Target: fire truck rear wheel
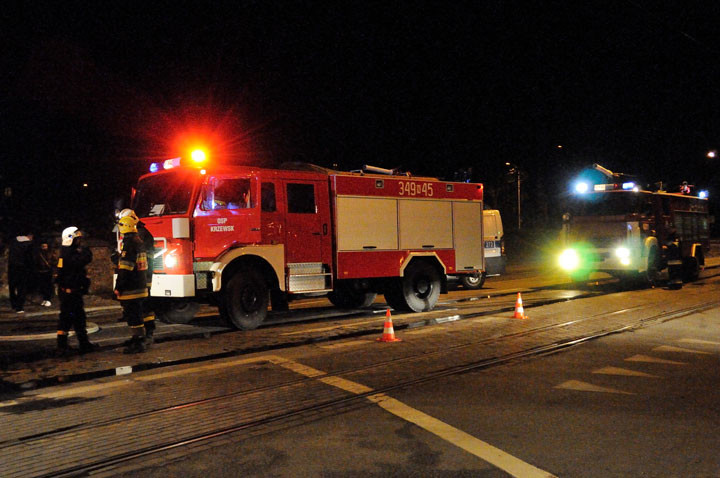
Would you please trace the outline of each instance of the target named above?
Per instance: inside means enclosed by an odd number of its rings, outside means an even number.
[[[230,279],[225,292],[222,310],[224,316],[237,328],[243,330],[251,330],[256,328],[263,322],[267,315],[269,300],[269,293],[267,285],[263,277],[253,270],[241,270]]]
[[[425,262],[414,262],[409,266],[405,272],[405,276],[395,283],[385,295],[387,302],[393,309],[417,312],[429,311],[434,308],[440,295],[441,283],[441,276],[437,269],[431,265]]]
[[[332,304],[339,308],[352,309],[369,307],[374,301],[378,293],[355,289],[349,284],[337,283],[334,291],[333,291],[328,294],[328,298]]]
[[[486,274],[484,271],[480,274],[461,275],[461,284],[467,289],[479,289],[483,287],[486,278]]]

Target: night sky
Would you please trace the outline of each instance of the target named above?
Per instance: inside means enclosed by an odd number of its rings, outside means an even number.
[[[132,184],[153,160],[182,155],[183,137],[207,138],[216,160],[275,167],[285,161],[304,161],[351,170],[369,164],[451,179],[458,170],[472,168],[472,180],[486,183],[487,203],[513,214],[515,195],[505,162],[517,164],[523,172],[524,221],[529,227],[555,223],[559,218],[558,203],[571,176],[596,162],[618,172],[637,174],[647,183],[662,180],[671,186],[685,180],[720,196],[717,162],[705,158],[708,150],[720,149],[720,38],[718,34],[720,3],[633,1],[572,2],[488,1],[465,2],[277,2],[267,1],[208,4],[186,2],[17,2],[0,10],[0,187],[12,189],[12,198],[2,198],[2,232],[8,233],[22,225],[44,230],[57,221],[96,231],[106,229],[115,199],[127,195]]]

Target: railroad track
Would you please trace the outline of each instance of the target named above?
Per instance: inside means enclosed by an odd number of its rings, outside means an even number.
[[[627,315],[637,315],[640,307],[621,308],[570,321],[564,321],[521,330],[498,337],[487,337],[460,344],[446,346],[430,352],[421,349],[400,357],[391,357],[371,363],[313,376],[300,375],[277,384],[176,403],[150,410],[38,433],[0,442],[0,462],[9,463],[6,459],[23,450],[36,447],[39,451],[50,449],[56,444],[71,443],[75,440],[101,440],[119,430],[143,423],[145,428],[152,427],[153,423],[174,422],[185,433],[157,434],[131,450],[113,447],[114,453],[99,453],[78,464],[68,463],[50,471],[17,475],[24,476],[64,477],[86,476],[120,467],[140,465],[139,459],[166,454],[183,455],[186,449],[204,445],[211,446],[214,441],[230,435],[259,433],[288,422],[301,423],[306,419],[317,419],[317,414],[336,414],[359,407],[372,406],[371,398],[404,388],[416,386],[457,374],[499,366],[515,361],[558,352],[585,342],[653,323],[671,320],[720,306],[720,301],[707,301],[691,306],[628,320]],[[317,381],[320,377],[327,382],[351,375],[378,374],[377,370],[385,370],[389,376],[395,376],[391,371],[413,369],[412,364],[430,361],[447,365],[418,375],[388,382],[369,390],[351,394],[337,389],[328,390],[327,386]],[[496,350],[504,350],[503,344],[521,342],[528,345],[521,350],[497,354]],[[540,337],[551,330],[565,330],[560,339],[549,341]],[[215,417],[186,429],[184,425],[203,416]],[[294,397],[292,408],[282,406],[284,397]],[[281,359],[269,358],[269,362],[276,366],[286,366]],[[84,446],[91,451],[99,446],[85,441]],[[47,459],[57,464],[57,457],[49,453]],[[248,411],[254,407],[259,407],[256,414]],[[277,407],[266,407],[268,403],[278,403]],[[42,454],[34,460],[42,460],[46,455]]]

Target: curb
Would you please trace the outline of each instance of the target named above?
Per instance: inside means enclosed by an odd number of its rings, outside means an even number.
[[[53,332],[49,333],[35,334],[22,335],[0,336],[0,341],[9,342],[31,341],[40,340],[49,340],[57,338],[57,333]],[[100,329],[97,323],[89,322],[86,328],[88,334],[97,333]],[[69,338],[75,335],[74,331],[69,331]]]

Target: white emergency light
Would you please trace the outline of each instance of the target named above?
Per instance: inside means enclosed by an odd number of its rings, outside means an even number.
[[[589,186],[587,182],[580,181],[575,184],[575,191],[580,194],[583,194],[589,191]]]

